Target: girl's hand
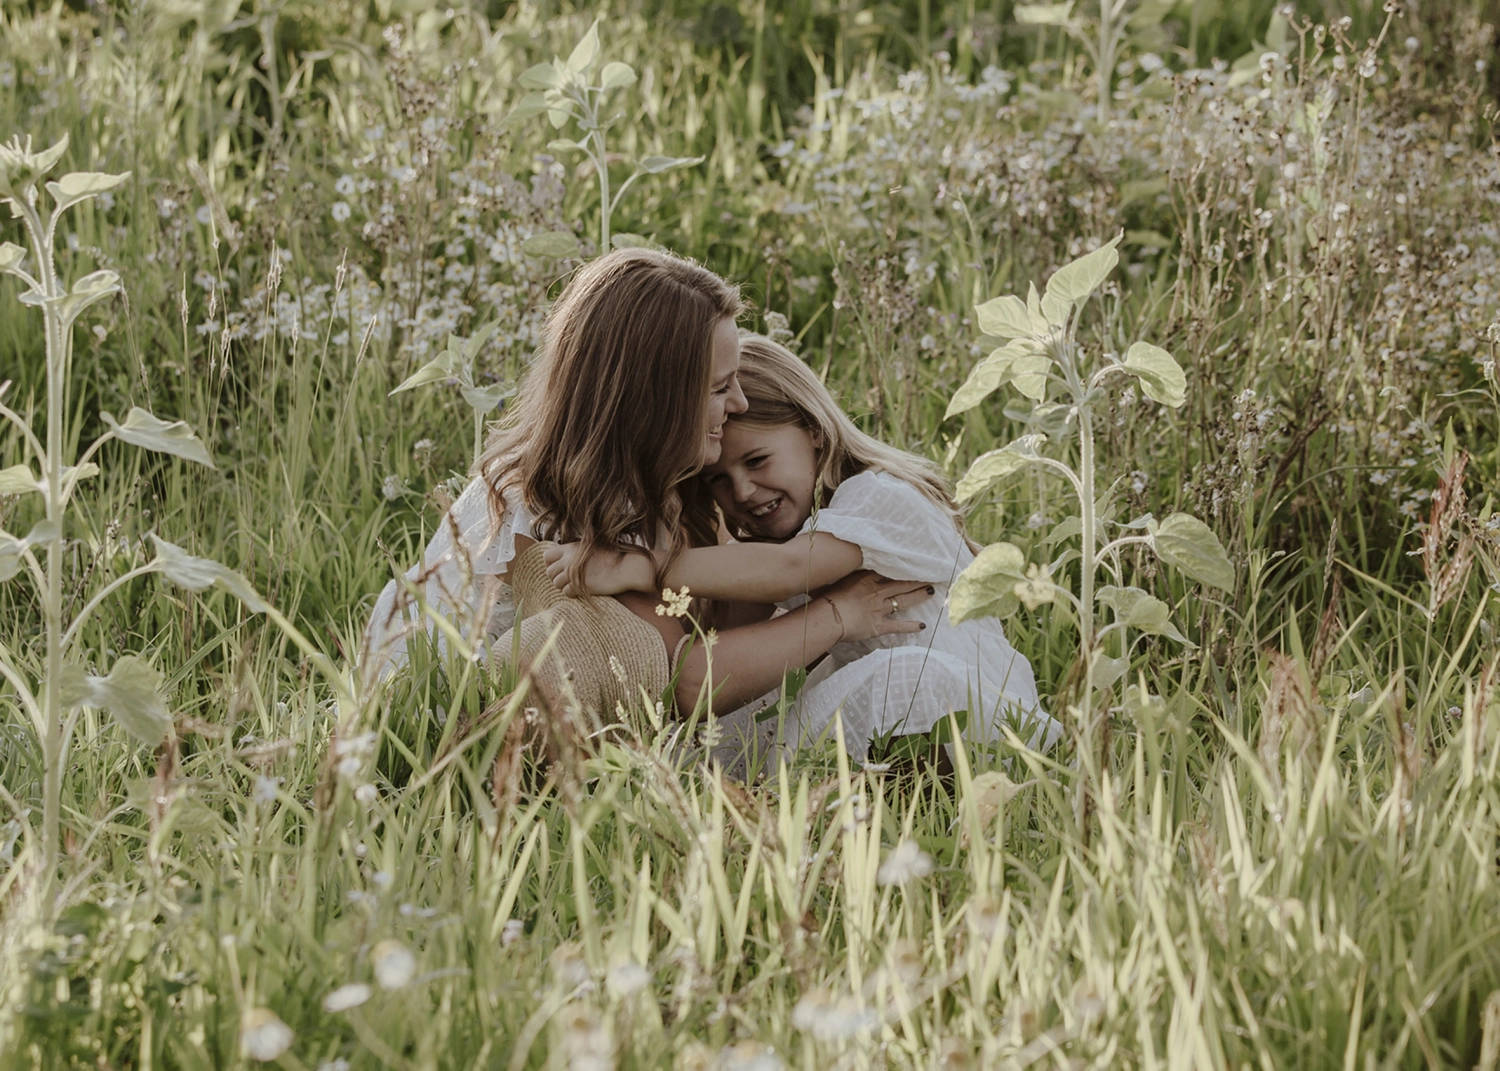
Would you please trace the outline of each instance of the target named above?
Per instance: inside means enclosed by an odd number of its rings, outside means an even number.
[[[570,580],[573,564],[582,552],[579,543],[553,545],[543,548],[543,557],[549,577],[557,588],[570,597],[579,597],[585,594],[602,595],[615,595],[630,591],[652,592],[654,585],[654,569],[649,558],[643,554],[600,551],[591,556],[581,570],[581,587]]]
[[[890,581],[870,571],[859,571],[830,587],[819,596],[832,601],[842,624],[844,642],[864,640],[888,634],[918,632],[926,627],[924,623],[894,618],[894,614],[925,601],[934,594],[933,586],[907,581]]]

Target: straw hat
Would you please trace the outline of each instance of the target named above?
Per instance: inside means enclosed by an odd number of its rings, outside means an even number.
[[[583,720],[581,727],[591,732],[614,720],[617,704],[628,708],[638,705],[643,691],[654,700],[667,689],[671,676],[667,651],[660,633],[614,598],[605,597],[572,598],[561,594],[547,574],[542,554],[545,543],[535,543],[514,558],[510,567],[510,581],[517,608],[517,623],[497,640],[492,650],[496,661],[516,658],[516,666],[530,671],[532,683],[555,712]]]

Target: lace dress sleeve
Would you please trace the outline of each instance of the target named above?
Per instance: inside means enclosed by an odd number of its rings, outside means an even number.
[[[505,516],[496,525],[490,511],[487,485],[482,478],[475,478],[448,510],[428,544],[421,561],[400,580],[392,579],[378,596],[362,645],[362,663],[377,665],[383,677],[407,663],[406,642],[410,635],[425,630],[442,647],[442,636],[422,610],[421,603],[450,620],[461,633],[472,634],[477,622],[484,622],[480,638],[483,643],[511,626],[514,608],[509,586],[505,582],[515,551],[515,536],[532,536],[532,519],[518,495],[507,495]]]
[[[825,506],[805,522],[801,533],[823,532],[861,548],[863,567],[895,580],[948,585],[971,559],[966,543],[947,513],[904,479],[882,472],[862,472],[842,482]]]

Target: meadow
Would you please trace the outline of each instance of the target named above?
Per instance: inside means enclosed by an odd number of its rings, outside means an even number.
[[[617,0],[609,5],[401,0],[13,0],[0,15],[0,243],[0,437],[0,1068],[675,1068],[1463,1068],[1500,1066],[1500,298],[1499,7],[1490,0],[1081,0],[1059,5],[990,0]],[[992,548],[962,591],[964,613],[1001,613],[1068,736],[1056,750],[958,748],[956,774],[850,761],[835,740],[745,785],[698,761],[701,723],[643,703],[589,748],[561,739],[549,766],[520,751],[525,693],[466,658],[424,658],[386,687],[356,664],[373,594],[417,558],[537,345],[547,303],[581,260],[627,244],[661,244],[739,281],[753,308],[743,323],[792,345],[867,430],[940,462],[964,494],[971,535]],[[1032,284],[1073,318],[1049,335],[1023,300]]]

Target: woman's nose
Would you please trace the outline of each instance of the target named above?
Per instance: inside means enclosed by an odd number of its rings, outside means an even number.
[[[731,414],[742,413],[748,411],[748,403],[737,378],[733,380],[725,402],[726,413]]]

